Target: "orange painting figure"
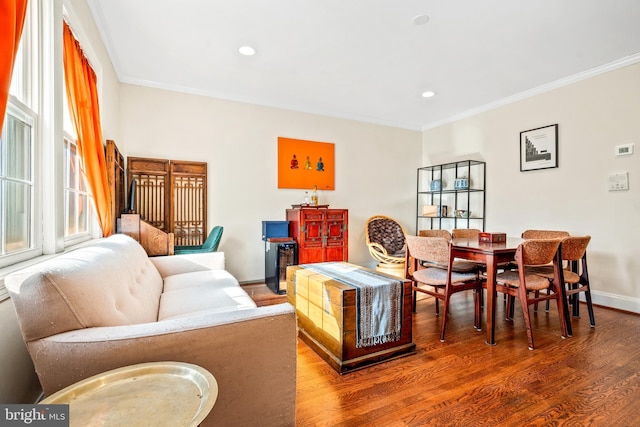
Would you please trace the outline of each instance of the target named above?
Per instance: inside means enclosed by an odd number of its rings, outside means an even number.
[[[306,156],[306,159],[304,167],[305,170],[312,170],[312,166],[311,163],[309,156]]]
[[[324,163],[322,159],[322,157],[320,157],[318,162],[317,163],[317,168],[316,170],[320,172],[324,172]]]
[[[290,168],[293,169],[297,169],[299,168],[298,163],[298,161],[295,154],[294,154],[290,164]]]

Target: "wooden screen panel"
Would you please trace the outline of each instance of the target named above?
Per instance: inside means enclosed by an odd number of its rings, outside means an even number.
[[[125,171],[124,158],[113,140],[106,140],[106,158],[108,181],[108,185],[111,197],[111,210],[113,221],[113,230],[117,230],[117,220],[122,213],[127,209],[126,204],[126,198]]]
[[[129,208],[139,214],[142,219],[155,227],[167,232],[171,232],[169,213],[170,215],[169,180],[169,160],[133,157],[127,157],[127,163],[128,183],[135,181],[134,200],[134,206]]]
[[[170,164],[171,193],[171,227],[170,231],[174,233],[175,239],[175,245],[183,246],[201,245],[207,237],[207,162],[180,161],[172,160]]]

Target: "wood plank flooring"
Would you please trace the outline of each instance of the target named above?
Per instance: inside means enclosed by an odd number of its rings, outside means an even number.
[[[595,306],[596,328],[590,328],[585,305],[581,306],[581,319],[573,319],[573,338],[561,339],[557,311],[553,306],[548,314],[543,308],[532,316],[536,349],[528,351],[526,334],[519,305],[513,322],[504,321],[504,308],[499,299],[496,321],[496,346],[485,345],[485,333],[473,329],[473,298],[471,292],[453,295],[445,343],[439,341],[440,319],[436,317],[433,298],[418,300],[418,313],[414,316],[413,333],[417,354],[370,367],[340,376],[299,339],[298,348],[296,426],[608,426],[640,426],[640,316]],[[245,286],[259,305],[283,302],[287,297],[275,295],[261,283]]]

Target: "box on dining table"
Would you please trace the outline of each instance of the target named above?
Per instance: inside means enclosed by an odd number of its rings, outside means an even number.
[[[506,242],[506,233],[488,232],[480,232],[478,237],[480,242],[491,243],[497,243]]]

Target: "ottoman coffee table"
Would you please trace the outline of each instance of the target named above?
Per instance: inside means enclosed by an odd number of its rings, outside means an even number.
[[[313,349],[340,374],[414,353],[416,347],[412,340],[412,289],[410,281],[342,261],[291,266],[287,267],[287,299],[296,309],[300,338]]]

